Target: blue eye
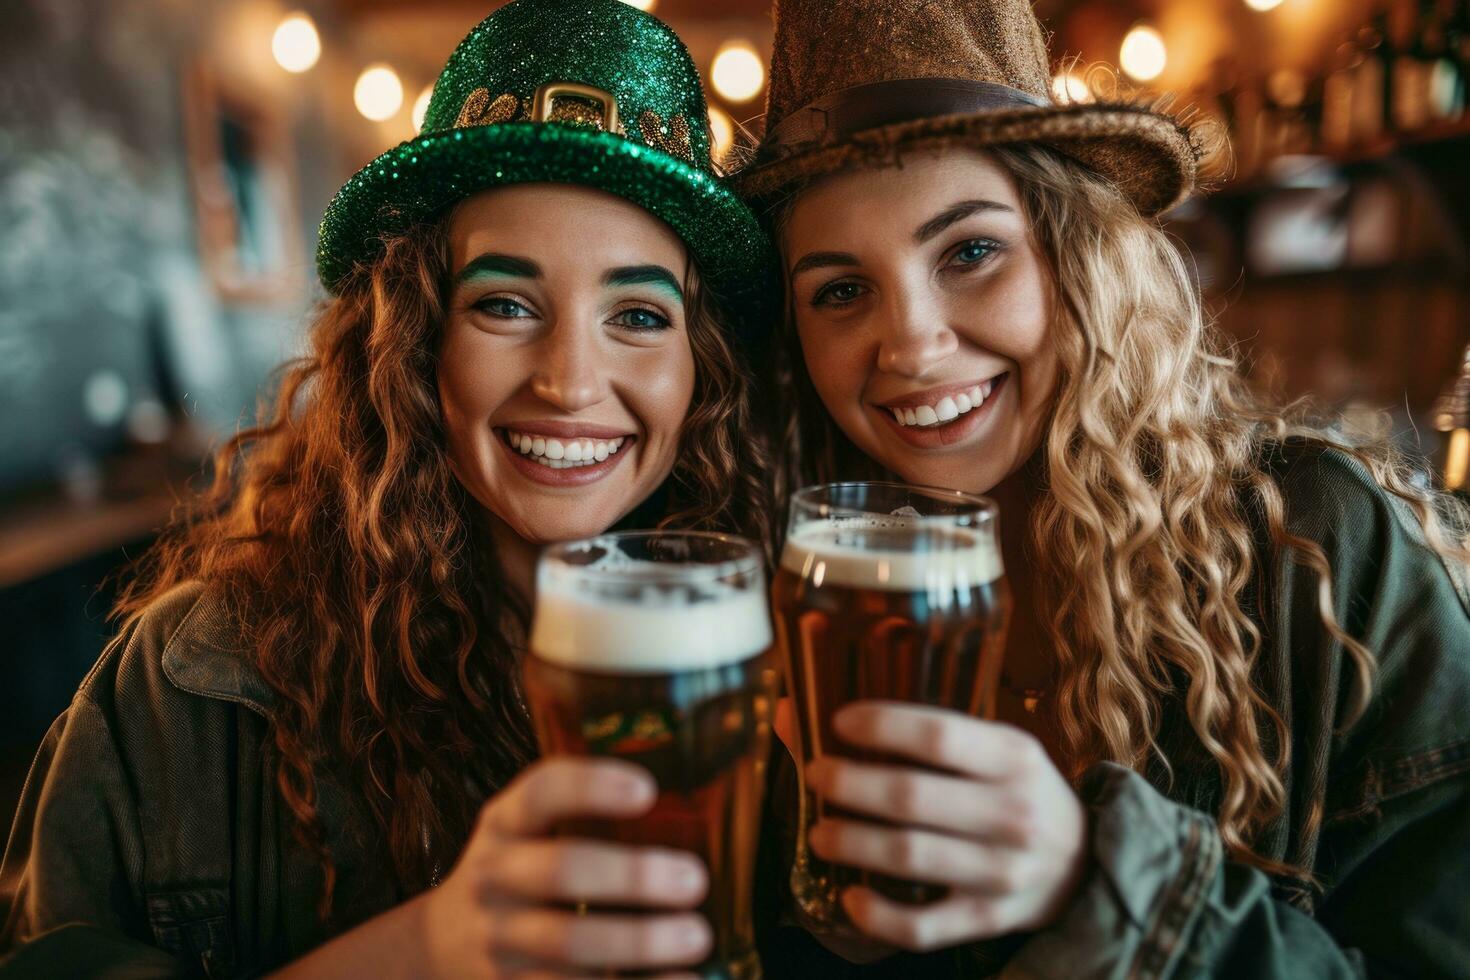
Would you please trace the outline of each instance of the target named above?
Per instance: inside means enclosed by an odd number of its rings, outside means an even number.
[[[657,331],[667,329],[672,325],[669,319],[651,310],[644,308],[633,308],[622,311],[615,315],[613,322],[626,328],[636,331]]]
[[[863,288],[859,283],[848,281],[840,281],[829,284],[818,291],[811,301],[812,306],[842,306],[853,302],[861,296]]]
[[[995,242],[976,240],[962,244],[953,255],[952,264],[962,266],[973,266],[983,261],[999,248]]]
[[[532,315],[528,309],[520,303],[507,297],[491,296],[480,300],[473,304],[473,308],[493,316],[504,318],[517,318],[528,317]]]

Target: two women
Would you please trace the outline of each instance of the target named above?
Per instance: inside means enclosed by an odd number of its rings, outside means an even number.
[[[717,528],[761,537],[767,520],[737,343],[768,294],[769,252],[752,213],[714,178],[698,73],[678,39],[662,23],[616,0],[518,0],[486,19],[456,49],[436,87],[423,135],[376,159],[339,192],[324,221],[318,269],[333,296],[312,326],[310,355],[286,375],[272,418],[225,448],[211,494],[157,546],[123,602],[124,628],[46,739],[22,802],[0,877],[13,902],[0,974],[77,976],[127,969],[130,975],[474,976],[673,968],[701,961],[711,940],[697,909],[707,885],[704,866],[685,853],[551,839],[551,824],[570,817],[635,817],[654,801],[648,773],[605,761],[538,761],[518,683],[535,555],[541,544],[599,533],[622,521]],[[579,902],[652,914],[575,914]]]
[[[914,762],[881,766],[833,758],[807,776],[854,817],[823,826],[812,841],[825,858],[953,888],[931,906],[898,906],[859,888],[844,898],[863,940],[782,930],[768,945],[768,975],[1314,976],[1470,974],[1463,882],[1470,859],[1470,661],[1459,516],[1408,484],[1385,447],[1341,447],[1254,401],[1213,341],[1180,255],[1149,219],[1190,190],[1195,146],[1174,120],[1139,107],[1050,105],[1045,44],[1026,3],[781,3],[766,145],[739,185],[771,216],[789,297],[776,411],[782,487],[879,473],[998,497],[1016,606],[1001,724],[889,704],[853,705],[838,723],[851,745]],[[681,855],[551,841],[546,828],[567,815],[635,815],[650,799],[645,775],[606,764],[536,763],[515,681],[535,546],[631,519],[765,533],[754,436],[726,315],[759,318],[765,247],[750,215],[711,178],[698,77],[671,33],[616,0],[516,0],[467,37],[437,86],[425,135],[378,160],[345,187],[323,226],[322,277],[336,293],[314,328],[312,358],[287,377],[274,419],[229,447],[207,506],[168,536],[126,601],[127,625],[42,749],[0,876],[17,896],[5,969],[78,975],[124,958],[140,972],[184,969],[430,976],[673,968],[701,959],[703,870]],[[653,916],[572,915],[581,902],[653,909]]]
[[[947,899],[910,907],[857,887],[843,901],[864,938],[818,936],[866,971],[823,956],[791,929],[778,934],[766,963],[799,962],[808,975],[1154,977],[1470,976],[1470,723],[1458,708],[1470,694],[1466,514],[1416,487],[1388,446],[1346,446],[1253,398],[1205,320],[1183,257],[1150,218],[1186,195],[1195,180],[1196,142],[1179,123],[1142,105],[1052,105],[1045,41],[1027,2],[964,3],[780,2],[766,137],[738,184],[767,214],[783,255],[787,308],[776,421],[784,492],[801,484],[882,474],[999,499],[1005,567],[1016,597],[999,724],[895,704],[854,704],[836,719],[851,748],[909,762],[880,765],[830,757],[806,773],[813,789],[853,816],[817,823],[810,844],[823,859],[952,888]]]

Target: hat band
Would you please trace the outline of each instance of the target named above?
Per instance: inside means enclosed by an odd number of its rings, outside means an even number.
[[[931,78],[908,78],[869,83],[833,92],[790,114],[767,133],[757,158],[780,158],[848,140],[856,134],[887,125],[935,117],[1051,106],[1050,101],[1004,84],[967,79]]]

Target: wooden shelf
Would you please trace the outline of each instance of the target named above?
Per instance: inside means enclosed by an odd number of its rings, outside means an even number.
[[[1328,165],[1348,169],[1382,163],[1398,157],[1407,157],[1461,143],[1470,148],[1470,115],[1456,122],[1427,127],[1413,133],[1382,137],[1372,143],[1341,150],[1316,151],[1273,158],[1249,174],[1223,183],[1212,192],[1210,196],[1225,195],[1249,196],[1291,189],[1270,176],[1271,165],[1281,159],[1313,160]]]
[[[145,538],[165,526],[187,480],[199,470],[200,462],[153,451],[106,461],[101,498],[91,503],[69,499],[59,488],[47,488],[4,503],[0,510],[0,589],[20,585],[87,558]]]

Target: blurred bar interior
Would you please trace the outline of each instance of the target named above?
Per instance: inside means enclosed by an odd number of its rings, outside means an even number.
[[[0,503],[0,811],[7,822],[34,747],[106,642],[107,576],[144,547],[210,449],[250,414],[275,364],[299,350],[305,318],[319,294],[311,263],[317,222],[331,193],[358,165],[414,133],[436,71],[455,42],[495,5],[484,0],[305,0],[301,8],[266,0],[15,0],[0,7]],[[1105,98],[1116,84],[1172,93],[1230,133],[1234,158],[1219,157],[1214,191],[1169,215],[1170,229],[1188,246],[1213,314],[1242,345],[1257,381],[1285,395],[1313,394],[1357,427],[1386,426],[1454,482],[1463,482],[1470,448],[1470,384],[1467,250],[1470,246],[1470,0],[1038,0],[1036,9],[1052,33],[1058,99]],[[641,0],[680,31],[709,82],[716,142],[729,146],[736,124],[758,135],[770,38],[769,0]]]

